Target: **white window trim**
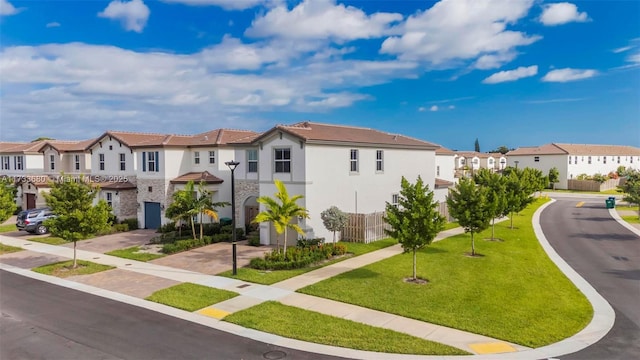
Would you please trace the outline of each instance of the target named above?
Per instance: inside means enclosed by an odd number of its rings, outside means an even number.
[[[293,172],[292,155],[292,151],[291,147],[274,147],[272,152],[273,156],[273,173],[286,174],[290,174]],[[289,159],[283,159],[285,158],[278,160],[276,158],[276,152],[279,150],[288,150],[289,155]],[[285,171],[279,172],[276,171],[277,166],[275,165],[279,162],[282,162],[283,164],[288,162],[289,164],[289,171]],[[283,158],[284,156],[284,151],[283,153]]]
[[[350,174],[358,174],[359,172],[359,153],[358,149],[350,149],[349,166],[349,170]],[[355,170],[353,170],[353,166],[355,163]],[[354,156],[355,153],[355,158]]]
[[[259,153],[257,149],[247,149],[246,152],[247,161],[247,165],[246,172],[249,173],[258,173],[259,165],[258,167],[259,161],[258,162]],[[255,153],[255,159],[250,159],[249,153],[253,153],[251,152]],[[251,165],[251,164],[255,164],[255,171],[250,171]],[[274,155],[275,157],[275,153],[274,151]]]
[[[375,165],[376,173],[384,173],[384,151],[382,150],[376,150],[376,161]],[[378,158],[378,155],[380,155],[380,158]]]
[[[199,151],[195,151],[194,154],[194,163],[195,165],[199,165],[200,163],[200,153]]]
[[[215,164],[215,151],[210,151],[208,152],[209,156],[209,164]]]

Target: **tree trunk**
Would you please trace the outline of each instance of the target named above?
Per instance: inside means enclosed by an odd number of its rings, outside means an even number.
[[[513,229],[513,221],[514,213],[512,212],[510,212],[510,221],[511,223],[510,228]]]
[[[73,264],[72,268],[74,269],[77,268],[77,262],[76,249],[77,241],[73,241],[74,245],[73,251],[74,250]]]
[[[204,239],[203,238],[203,215],[201,211],[200,216],[200,240]]]
[[[416,255],[416,250],[414,247],[413,252],[413,277],[414,281],[417,280],[417,268],[416,264],[417,260]]]
[[[553,182],[552,185],[552,189],[555,190],[555,182]]]
[[[194,223],[192,215],[190,218],[191,227],[192,231],[193,239],[196,240],[195,226]]]
[[[474,238],[474,234],[472,231],[471,233],[471,240],[472,252],[472,256],[475,256]]]
[[[286,256],[287,244],[287,227],[285,227],[284,232],[284,236],[283,251],[285,254]]]
[[[333,243],[335,246],[336,240],[336,231],[333,231]]]
[[[492,232],[491,239],[492,241],[495,240],[495,218],[492,218]]]

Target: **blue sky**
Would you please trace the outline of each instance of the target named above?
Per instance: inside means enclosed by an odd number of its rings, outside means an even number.
[[[279,123],[292,123],[305,120],[370,127],[439,143],[452,149],[471,150],[477,137],[484,152],[501,145],[516,147],[554,142],[640,145],[640,1],[594,1],[552,2],[528,0],[446,0],[438,1],[401,0],[349,1],[327,0],[287,1],[283,0],[45,1],[0,0],[0,141],[27,141],[43,135],[59,139],[86,139],[110,130],[191,134],[218,128],[236,128],[263,131]]]

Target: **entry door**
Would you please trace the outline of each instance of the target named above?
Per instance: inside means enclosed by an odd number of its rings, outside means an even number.
[[[26,196],[26,209],[32,209],[36,208],[36,201],[35,194],[31,193],[27,193]]]
[[[245,225],[250,225],[256,227],[257,227],[257,224],[253,224],[252,222],[255,218],[259,212],[259,207],[257,206],[245,206]]]
[[[160,203],[154,202],[145,202],[145,229],[158,229],[161,225],[161,210]]]

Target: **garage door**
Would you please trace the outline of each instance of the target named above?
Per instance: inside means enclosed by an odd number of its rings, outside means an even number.
[[[160,203],[154,202],[145,202],[145,229],[158,229],[161,225],[161,210]]]

